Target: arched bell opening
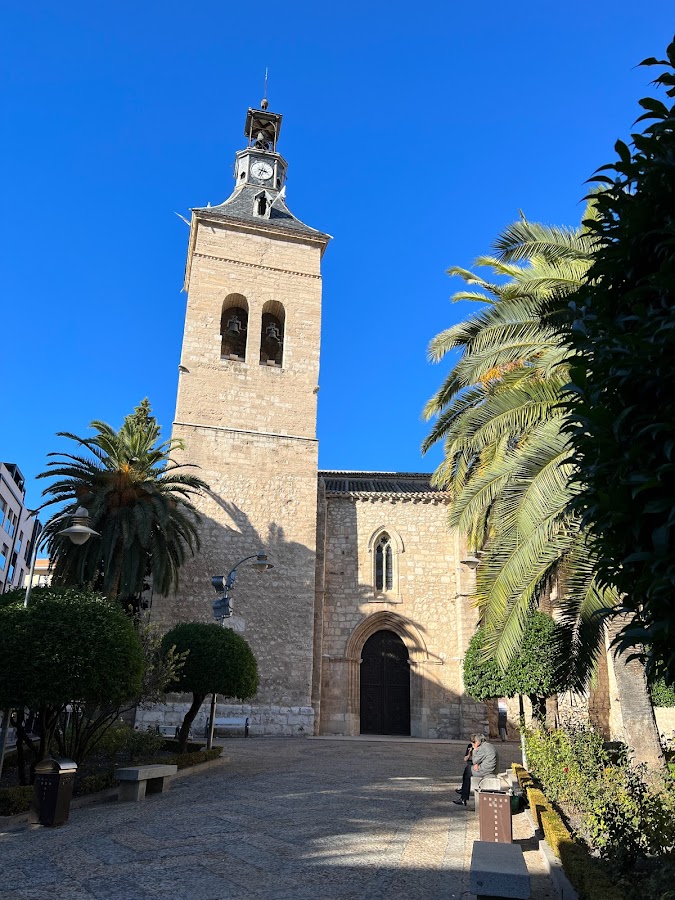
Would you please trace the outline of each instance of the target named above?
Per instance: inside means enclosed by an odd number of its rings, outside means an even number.
[[[220,327],[221,341],[221,358],[239,361],[245,361],[248,329],[248,304],[246,298],[239,294],[230,294],[225,299],[222,306]]]
[[[263,308],[261,328],[260,364],[279,368],[283,367],[285,312],[283,305],[276,301],[268,301]]]

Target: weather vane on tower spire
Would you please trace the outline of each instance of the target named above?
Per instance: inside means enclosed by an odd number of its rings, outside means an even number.
[[[268,106],[267,94],[268,76],[268,69],[267,66],[265,71],[264,86],[264,91],[263,98],[261,104],[261,110],[267,110]]]

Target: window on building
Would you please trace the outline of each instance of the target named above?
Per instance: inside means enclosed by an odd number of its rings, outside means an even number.
[[[7,582],[8,585],[12,585],[14,576],[15,568],[13,564],[11,564],[8,569]]]
[[[220,328],[221,340],[221,358],[245,362],[247,340],[248,322],[248,306],[245,296],[237,294],[231,294],[226,297],[223,303]]]
[[[393,588],[393,550],[391,540],[388,534],[385,531],[380,537],[375,548],[375,590],[383,592],[391,591]]]
[[[16,528],[17,518],[13,511],[9,510],[7,515],[7,519],[5,524],[5,528],[10,537],[13,537]]]
[[[25,572],[22,568],[19,574],[18,587],[24,587]]]
[[[9,548],[6,544],[2,544],[0,551],[0,570],[4,570],[7,562],[7,556],[9,552]]]
[[[285,312],[282,305],[274,300],[265,304],[263,308],[261,331],[260,364],[275,367],[283,367],[284,333]]]
[[[23,531],[21,531],[17,540],[15,548],[18,553],[21,549],[22,544],[24,536],[24,535]]]
[[[4,521],[5,513],[6,513],[7,505],[4,499],[0,497],[0,525]]]

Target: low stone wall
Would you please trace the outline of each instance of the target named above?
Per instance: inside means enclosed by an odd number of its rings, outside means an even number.
[[[314,710],[310,707],[289,707],[217,703],[216,710],[216,718],[243,716],[250,717],[250,735],[302,736],[314,734]],[[136,726],[144,730],[160,725],[180,725],[191,704],[188,700],[179,695],[170,695],[166,703],[144,709],[138,709],[136,715]],[[211,702],[209,696],[203,705],[193,723],[193,733],[195,737],[203,737],[205,733]]]
[[[675,743],[675,707],[655,707],[654,709],[658,730],[660,735],[672,744]]]

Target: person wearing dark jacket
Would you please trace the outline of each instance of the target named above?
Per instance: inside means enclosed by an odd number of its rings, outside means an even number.
[[[487,740],[483,734],[473,734],[471,745],[471,754],[465,755],[466,764],[463,772],[462,785],[456,792],[460,794],[460,798],[453,801],[454,804],[466,806],[469,798],[472,776],[482,777],[496,774],[497,756],[494,746]]]

